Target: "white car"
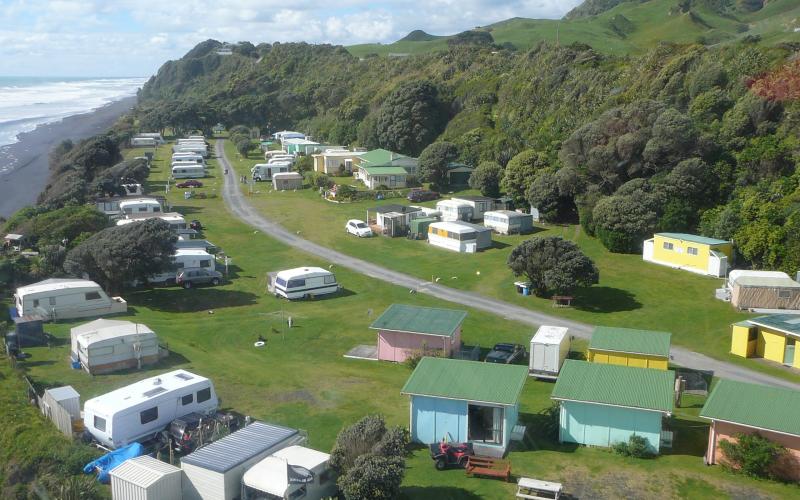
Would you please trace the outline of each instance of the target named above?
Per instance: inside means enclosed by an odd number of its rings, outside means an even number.
[[[360,237],[369,237],[373,235],[372,231],[367,224],[363,221],[355,219],[352,219],[347,222],[346,227],[346,232],[354,235]]]

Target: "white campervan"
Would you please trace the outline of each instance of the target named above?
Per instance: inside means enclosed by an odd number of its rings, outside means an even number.
[[[335,293],[340,290],[340,285],[337,283],[335,275],[331,272],[318,267],[303,267],[280,271],[273,276],[270,285],[270,290],[277,296],[281,296],[288,299],[309,298],[313,298],[317,296]]]
[[[178,248],[172,258],[174,266],[172,270],[149,277],[147,282],[156,284],[174,282],[177,274],[184,269],[195,268],[204,268],[215,269],[215,261],[214,256],[210,254],[203,249],[195,248]]]
[[[155,199],[151,198],[135,198],[119,202],[120,211],[126,215],[131,215],[149,213],[160,213],[162,210],[161,204]]]
[[[120,297],[109,297],[103,289],[95,282],[81,279],[49,279],[18,288],[14,296],[16,309],[19,316],[32,315],[41,315],[51,320],[87,317],[127,312],[127,302]]]
[[[174,163],[171,169],[172,177],[176,179],[186,178],[188,179],[203,178],[206,174],[204,166],[201,164],[185,162]]]
[[[285,172],[289,172],[291,167],[289,162],[281,162],[262,164],[257,164],[251,168],[251,174],[253,181],[271,181],[273,173]]]
[[[87,400],[84,405],[84,427],[101,444],[111,448],[115,448],[154,437],[168,426],[172,420],[194,412],[206,414],[216,411],[219,403],[212,382],[208,379],[184,370],[177,370],[146,379],[97,397]]]
[[[131,147],[155,147],[159,144],[156,139],[151,137],[135,137],[130,140]]]
[[[277,451],[251,467],[243,476],[242,481],[241,500],[280,499],[289,500],[301,498],[309,500],[318,500],[335,497],[338,491],[336,483],[336,474],[329,464],[330,455],[322,452],[298,445],[292,445]]]

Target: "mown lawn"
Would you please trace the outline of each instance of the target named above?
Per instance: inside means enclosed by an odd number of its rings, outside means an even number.
[[[551,300],[518,295],[512,283],[517,280],[506,266],[507,258],[512,248],[532,235],[494,236],[495,246],[477,254],[461,254],[430,246],[424,241],[379,237],[359,239],[345,233],[344,224],[351,218],[365,219],[367,209],[380,204],[394,203],[409,204],[405,199],[398,199],[337,204],[323,200],[314,189],[291,192],[272,191],[269,183],[258,183],[249,201],[266,215],[306,238],[344,252],[426,280],[438,279],[448,286],[474,291],[523,306],[591,324],[670,331],[673,335],[673,343],[730,362],[796,381],[800,378],[795,370],[744,359],[730,354],[730,325],[749,316],[714,298],[714,290],[723,284],[722,280],[644,262],[640,255],[612,254],[597,240],[586,235],[579,226],[538,226],[535,236],[556,235],[576,242],[588,256],[592,258],[600,270],[600,284],[576,293],[575,308],[553,308]],[[226,140],[226,155],[238,172],[244,173],[257,161],[255,152],[247,159],[242,158]]]
[[[32,355],[24,370],[38,383],[46,385],[72,384],[85,399],[177,366],[212,378],[224,405],[261,419],[307,430],[311,447],[329,450],[340,428],[369,413],[382,413],[391,424],[408,426],[408,400],[398,393],[411,371],[404,365],[344,359],[341,355],[356,344],[375,342],[375,334],[367,328],[372,318],[393,302],[453,307],[445,303],[341,269],[333,268],[347,291],[328,300],[289,302],[265,294],[266,272],[299,265],[330,265],[283,245],[238,222],[225,209],[220,197],[184,200],[182,190],[174,190],[168,195],[176,210],[205,223],[207,238],[221,247],[233,260],[230,283],[220,287],[183,290],[175,287],[125,293],[131,309],[125,317],[149,325],[173,353],[158,366],[140,371],[92,377],[67,365],[69,328],[81,322],[58,323],[46,328],[60,339],[54,346],[28,349]],[[680,429],[674,451],[655,460],[627,460],[604,450],[558,445],[536,433],[543,419],[538,412],[550,406],[551,384],[530,380],[524,388],[521,406],[522,419],[532,431],[531,438],[510,454],[515,474],[565,482],[568,491],[579,497],[669,497],[714,498],[745,495],[784,498],[798,495],[796,487],[734,476],[702,464],[706,425],[695,420],[701,401],[689,401],[689,407],[676,412]],[[510,498],[514,484],[485,479],[467,479],[462,471],[436,472],[425,450],[419,448],[410,459],[403,491],[405,498]],[[530,327],[466,308],[470,312],[464,326],[463,341],[487,346],[499,340],[526,343],[532,334]],[[163,192],[167,147],[161,147],[151,175],[151,186]],[[218,181],[211,177],[200,191],[211,195],[220,191]],[[259,333],[268,339],[264,349],[252,347]],[[290,315],[295,325],[291,330],[283,325]],[[375,239],[370,244],[389,240]]]

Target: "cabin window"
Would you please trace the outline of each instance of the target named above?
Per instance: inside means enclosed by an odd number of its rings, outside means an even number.
[[[85,300],[99,300],[101,297],[99,292],[93,291],[95,292],[89,292],[85,293]]]
[[[93,424],[94,428],[102,432],[106,432],[106,420],[103,418],[95,415],[94,417]]]
[[[302,486],[302,487],[292,492],[287,497],[291,500],[302,498],[306,497],[306,486]]]
[[[206,268],[210,267],[211,264],[209,260],[204,260],[200,261],[200,267],[202,268]]]
[[[153,207],[153,212],[160,212],[161,210],[159,206],[155,207]]]
[[[307,284],[305,279],[293,279],[288,281],[288,288],[294,288],[303,287]]]
[[[789,290],[779,290],[778,293],[778,297],[781,299],[789,299],[791,296],[791,291]]]
[[[49,300],[49,305],[53,306],[56,305],[56,297],[50,297]]]
[[[181,404],[184,406],[191,404],[194,400],[193,394],[187,394],[187,395],[181,397]]]
[[[329,275],[325,275],[324,278],[324,283],[327,284],[332,284],[336,282],[336,280],[335,275],[331,274]]]
[[[158,419],[158,406],[140,412],[140,423],[143,425],[154,421]]]
[[[34,308],[38,308],[39,306],[39,301],[38,299],[34,299],[33,302],[33,306]]]
[[[663,245],[663,249],[668,250],[673,250],[674,248],[674,247],[673,243],[669,242],[664,242]]]
[[[698,249],[695,247],[687,247],[687,253],[690,255],[698,255]]]
[[[276,278],[276,284],[279,286],[286,287],[287,283],[286,280],[285,280],[281,278]]]
[[[211,390],[210,388],[206,388],[197,392],[197,403],[202,403],[209,400],[211,397]]]
[[[145,212],[147,211],[147,207],[138,207],[138,211],[141,212]]]

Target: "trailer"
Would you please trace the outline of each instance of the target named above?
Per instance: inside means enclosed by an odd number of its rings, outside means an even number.
[[[171,174],[174,179],[189,179],[204,178],[206,175],[205,167],[201,164],[190,162],[179,162],[171,165]]]
[[[309,298],[338,292],[340,287],[333,272],[317,267],[307,267],[284,270],[270,276],[268,288],[276,297],[283,297],[287,299]]]
[[[472,207],[473,210],[472,215],[472,220],[480,220],[484,218],[484,213],[493,210],[495,207],[495,200],[489,197],[472,195],[462,195],[464,196],[453,197],[451,200],[465,203]]]
[[[84,427],[98,443],[110,448],[115,448],[135,442],[146,441],[155,437],[175,419],[191,413],[209,414],[217,410],[218,404],[217,396],[212,383],[209,379],[183,370],[176,370],[139,381],[135,383],[86,401],[84,405]]]
[[[132,198],[119,202],[119,207],[121,212],[127,215],[146,213],[158,213],[162,212],[162,207],[159,201],[153,198]]]
[[[156,147],[159,143],[155,138],[151,137],[143,137],[139,136],[131,139],[130,141],[131,147]]]
[[[157,363],[161,355],[157,335],[146,325],[126,321],[99,319],[71,329],[71,359],[79,364],[88,373],[92,375],[110,373],[121,370],[134,368],[139,369],[146,365]]]
[[[566,327],[549,326],[543,325],[537,331],[530,341],[529,375],[539,378],[548,379],[557,379],[562,365],[568,354],[570,347],[570,339],[567,334],[568,330]]]
[[[469,221],[473,219],[474,210],[471,204],[465,201],[451,199],[449,200],[442,200],[436,203],[436,210],[440,212],[442,221]]]
[[[57,279],[53,278],[17,288],[14,298],[17,316],[38,315],[50,320],[100,316],[119,313],[127,312],[127,302],[120,297],[109,297],[101,287],[93,281],[80,279]]]
[[[513,234],[524,234],[533,231],[533,215],[507,210],[497,210],[495,211],[488,211],[483,214],[484,225],[498,233],[506,235]]]
[[[463,253],[473,253],[492,246],[491,230],[482,226],[462,221],[453,221],[451,222],[437,222],[431,223],[428,227],[428,242],[432,245],[451,250]]]
[[[281,449],[289,446],[305,444],[306,438],[299,430],[261,422],[255,422],[182,458],[181,467],[185,475],[183,486],[183,500],[232,500],[240,497],[243,476],[248,469],[261,460]]]
[[[160,219],[167,223],[173,231],[186,230],[187,226],[185,219],[182,215],[176,212],[165,212],[163,213],[141,214],[137,215],[133,214],[117,221],[115,225],[119,226],[142,221],[154,218]]]
[[[142,132],[144,133],[140,133],[135,137],[146,138],[153,138],[158,144],[162,144],[166,143],[162,136],[161,133],[149,132]]]

